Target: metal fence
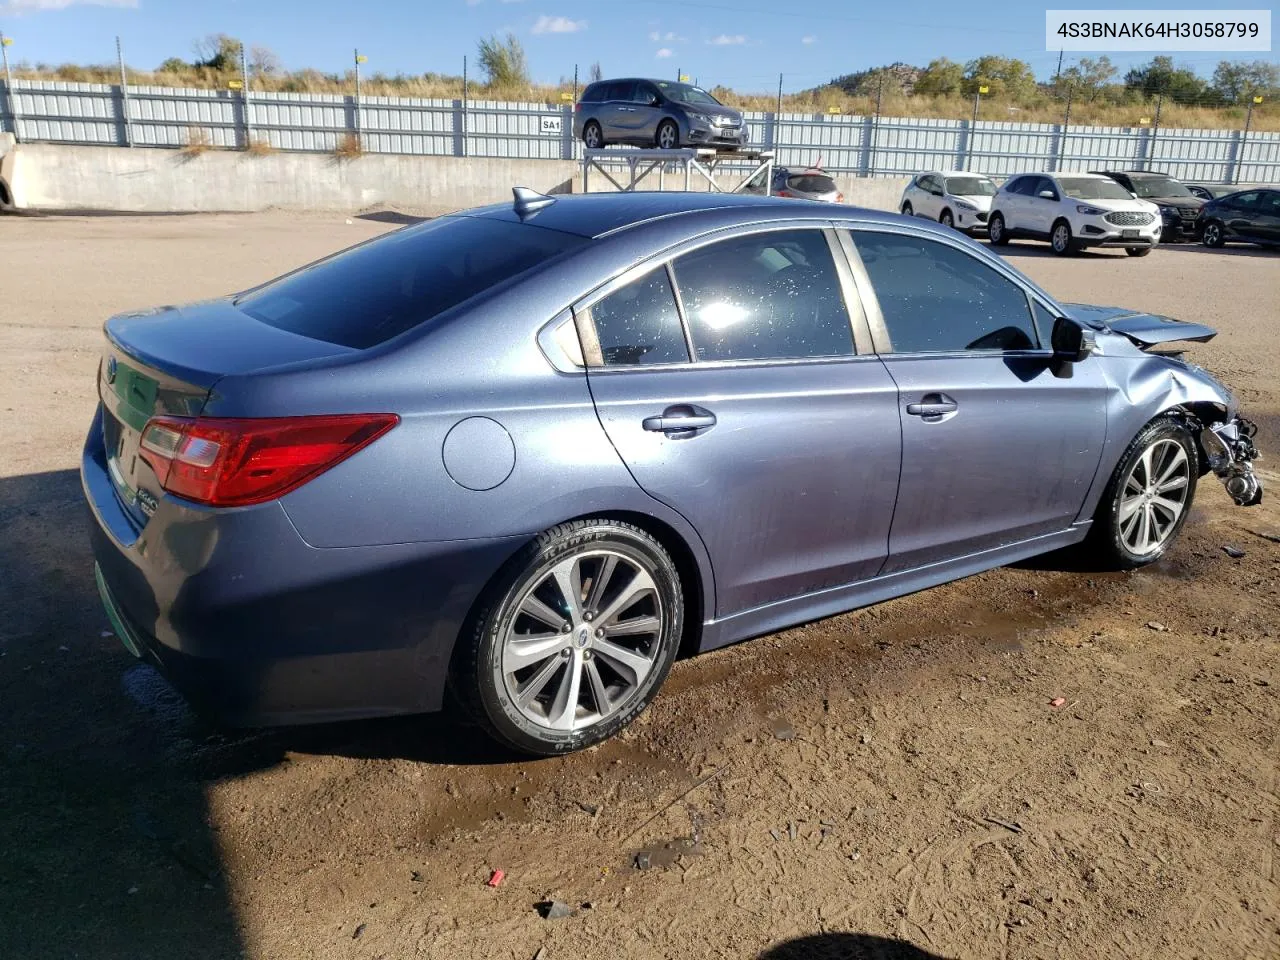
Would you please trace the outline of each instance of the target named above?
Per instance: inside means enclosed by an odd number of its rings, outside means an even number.
[[[182,147],[195,140],[214,147],[243,149],[258,140],[277,150],[332,152],[347,135],[357,135],[364,152],[429,156],[580,159],[582,146],[572,137],[572,105],[456,99],[425,99],[107,85],[36,81],[0,82],[0,131],[14,132],[19,140],[121,146]],[[1028,169],[1083,170],[1105,167],[1151,169],[1196,182],[1280,183],[1280,134],[1253,131],[1079,126],[1075,125],[837,115],[747,113],[753,144],[775,150],[777,163],[791,167],[820,163],[827,171],[856,176],[901,176],[927,169],[969,169],[1000,177]]]

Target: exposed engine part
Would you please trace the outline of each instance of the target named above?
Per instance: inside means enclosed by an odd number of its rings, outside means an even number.
[[[1200,429],[1200,440],[1207,457],[1209,467],[1222,482],[1235,503],[1240,506],[1250,506],[1259,503],[1262,497],[1262,487],[1253,470],[1252,463],[1259,455],[1253,440],[1258,428],[1255,424],[1243,418],[1236,418]]]

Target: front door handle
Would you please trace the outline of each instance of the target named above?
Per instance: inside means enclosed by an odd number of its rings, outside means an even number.
[[[664,433],[669,436],[681,437],[693,435],[696,431],[710,428],[717,423],[716,417],[709,411],[689,405],[678,405],[669,407],[659,416],[646,417],[642,422],[642,427],[647,431]]]
[[[939,393],[931,393],[925,395],[920,402],[909,403],[906,408],[906,412],[910,415],[921,417],[925,422],[939,422],[958,412],[958,405],[956,401],[945,394]]]

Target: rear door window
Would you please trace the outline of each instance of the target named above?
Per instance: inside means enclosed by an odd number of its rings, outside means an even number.
[[[665,265],[650,272],[607,295],[590,307],[590,315],[599,349],[598,360],[606,366],[667,364],[688,362],[689,355],[674,295]]]
[[[892,353],[925,353],[988,350],[1033,350],[1040,343],[1025,290],[990,265],[949,245],[920,237],[858,230],[851,235],[876,293]]]
[[[473,297],[517,277],[554,258],[588,242],[585,238],[528,224],[478,217],[445,217],[381,237],[311,265],[239,297],[234,303],[240,310],[265,324],[315,339],[358,349],[371,347],[418,326]]]
[[[852,331],[832,255],[822,230],[780,230],[722,240],[679,257],[672,263],[697,361],[711,361],[838,357],[854,355]]]

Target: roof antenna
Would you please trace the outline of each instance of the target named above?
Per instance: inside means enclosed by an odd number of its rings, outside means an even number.
[[[514,209],[516,213],[522,220],[532,216],[542,209],[554,203],[556,198],[542,194],[530,188],[517,186],[513,188],[514,202]]]

